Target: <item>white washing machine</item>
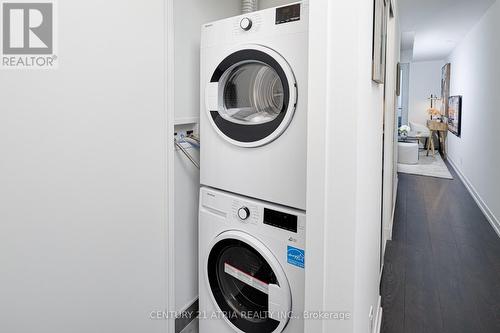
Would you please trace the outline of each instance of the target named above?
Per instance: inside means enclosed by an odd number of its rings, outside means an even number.
[[[308,2],[301,2],[282,7],[263,10],[207,24],[202,27],[201,50],[201,98],[200,133],[202,141],[201,158],[201,184],[291,207],[306,210],[307,91],[308,47]]]
[[[304,212],[204,187],[200,193],[199,265],[200,278],[199,283],[200,333],[254,333],[302,333],[304,329],[303,315],[304,311],[305,243],[306,221]]]

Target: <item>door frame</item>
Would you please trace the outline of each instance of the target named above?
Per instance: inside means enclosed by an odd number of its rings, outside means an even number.
[[[394,162],[396,157],[395,152],[395,147],[397,147],[397,130],[398,126],[397,115],[397,95],[398,73],[400,53],[398,24],[396,16],[396,9],[391,2],[391,13],[389,16],[387,31],[387,57],[386,78],[384,96],[383,154],[382,163],[382,168],[383,172],[382,179],[382,196],[381,219],[381,268],[383,264],[386,242],[392,238],[392,231],[396,193],[394,183],[397,182],[397,164]]]
[[[174,112],[175,108],[174,99],[175,94],[174,87],[175,60],[174,45],[174,0],[165,0],[164,6],[165,36],[165,63],[164,67],[165,73],[165,100],[166,124],[167,128],[166,132],[167,152],[166,168],[167,178],[166,209],[165,214],[166,220],[165,233],[165,237],[167,241],[165,249],[166,253],[167,299],[166,304],[167,310],[170,314],[175,312],[175,274],[174,265],[175,261],[174,212],[174,183],[175,177],[174,173],[175,153],[174,142],[173,144],[175,117]],[[167,333],[175,333],[175,320],[172,319],[167,321]]]

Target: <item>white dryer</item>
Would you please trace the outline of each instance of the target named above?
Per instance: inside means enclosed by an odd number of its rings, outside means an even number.
[[[263,10],[207,24],[202,27],[201,50],[201,98],[200,133],[202,141],[201,158],[201,184],[291,207],[306,210],[306,204],[307,76],[308,62],[308,2],[301,2],[282,7]]]
[[[302,333],[304,329],[304,298],[305,236],[306,220],[303,212],[208,188],[202,188],[200,193],[199,266],[200,277],[199,281],[200,333],[253,333]]]

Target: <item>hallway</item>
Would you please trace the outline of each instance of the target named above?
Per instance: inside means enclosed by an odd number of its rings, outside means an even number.
[[[450,168],[454,177],[452,181],[434,178],[399,174],[399,185],[392,241],[387,244],[381,289],[383,309],[382,333],[410,333],[414,332],[437,333],[489,333],[500,332],[500,240],[455,172]]]

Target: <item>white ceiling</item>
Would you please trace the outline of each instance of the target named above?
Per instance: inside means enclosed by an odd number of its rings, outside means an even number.
[[[496,0],[399,0],[399,5],[400,19],[403,36],[402,45],[402,50],[409,50],[413,49],[413,61],[422,61],[441,60],[446,58],[455,47],[480,19],[488,9]]]

